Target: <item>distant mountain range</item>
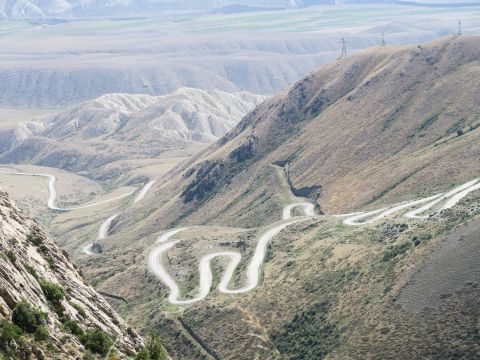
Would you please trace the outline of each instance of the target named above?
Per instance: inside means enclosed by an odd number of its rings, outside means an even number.
[[[36,163],[74,170],[91,169],[119,159],[128,158],[146,158],[157,155],[166,149],[181,147],[193,142],[211,142],[222,136],[231,129],[250,111],[263,101],[266,97],[246,92],[240,92],[232,94],[220,91],[209,91],[187,88],[182,88],[171,94],[157,97],[139,94],[108,94],[87,102],[79,104],[56,115],[42,119],[19,124],[14,128],[0,131],[0,163]]]

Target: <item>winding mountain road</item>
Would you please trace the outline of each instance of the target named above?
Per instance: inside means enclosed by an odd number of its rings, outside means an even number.
[[[225,257],[228,259],[228,264],[217,288],[221,293],[232,294],[246,293],[254,289],[258,285],[260,276],[260,270],[265,258],[267,248],[269,241],[280,233],[284,229],[294,224],[311,219],[315,216],[313,203],[299,203],[290,205],[284,208],[283,215],[283,219],[288,221],[277,225],[271,228],[261,235],[256,247],[252,258],[247,268],[246,283],[243,287],[236,289],[230,289],[229,286],[232,281],[236,269],[242,258],[240,253],[232,251],[225,251],[212,253],[204,256],[200,259],[199,267],[200,281],[200,289],[196,297],[188,300],[181,300],[179,287],[175,281],[169,274],[161,260],[164,254],[181,240],[175,240],[171,241],[171,237],[189,228],[182,228],[169,231],[158,238],[155,246],[150,253],[148,259],[148,265],[151,271],[169,288],[170,292],[168,299],[170,303],[177,305],[188,305],[202,300],[207,297],[210,292],[212,287],[213,276],[210,263],[216,258]],[[301,206],[306,216],[296,220],[290,220],[292,210]]]
[[[199,267],[200,284],[198,293],[194,298],[181,299],[180,290],[175,280],[168,272],[162,261],[166,253],[182,240],[174,240],[173,237],[189,228],[171,229],[159,237],[150,252],[148,258],[149,269],[167,286],[170,291],[168,301],[175,305],[188,305],[205,299],[211,291],[213,279],[211,267],[211,262],[215,259],[223,257],[229,260],[217,288],[219,292],[227,294],[237,294],[249,292],[258,286],[262,266],[264,262],[268,243],[284,229],[299,222],[321,217],[316,215],[313,204],[304,202],[286,205],[282,212],[282,222],[270,228],[261,235],[247,269],[245,286],[235,289],[230,288],[237,267],[242,259],[242,255],[234,251],[221,251],[208,254],[200,258]],[[463,198],[472,192],[480,189],[480,179],[476,179],[453,189],[447,193],[443,193],[421,199],[404,202],[387,207],[371,211],[332,215],[332,217],[342,218],[345,225],[358,226],[372,224],[404,210],[410,210],[403,216],[414,219],[426,219],[429,215],[420,215],[439,204],[437,212],[454,207]],[[305,215],[294,220],[293,210],[299,207]]]
[[[5,174],[10,175],[21,176],[44,177],[48,179],[49,197],[47,201],[47,205],[49,209],[59,211],[70,211],[87,208],[110,202],[124,198],[129,196],[136,192],[137,190],[132,191],[110,199],[100,201],[78,206],[74,207],[62,208],[55,205],[57,194],[55,186],[56,180],[55,176],[49,174],[35,173],[13,172],[4,171],[0,171],[0,174]],[[143,188],[139,194],[139,195],[143,192]],[[141,197],[143,198],[145,194]]]
[[[102,223],[99,229],[98,233],[97,240],[101,240],[108,236],[108,232],[112,222],[120,214],[115,214],[110,217]],[[94,243],[92,242],[93,243],[86,244],[82,249],[83,252],[88,255],[97,255],[96,253],[92,251]]]
[[[4,174],[18,176],[22,176],[43,177],[48,179],[49,196],[47,203],[48,208],[52,210],[64,212],[88,208],[115,201],[132,195],[138,191],[138,193],[133,202],[134,204],[137,203],[143,199],[155,182],[155,180],[153,180],[144,185],[140,190],[134,190],[119,196],[108,199],[74,207],[62,208],[55,205],[57,194],[55,186],[56,180],[55,176],[49,174],[21,172],[5,171],[0,171],[0,174]],[[98,233],[97,240],[103,239],[108,235],[108,231],[112,222],[120,214],[115,214],[103,222],[100,227]],[[81,248],[83,252],[88,255],[97,255],[92,251],[93,243],[88,243]]]
[[[265,260],[268,243],[282,231],[292,225],[312,219],[326,217],[316,215],[314,204],[306,202],[300,202],[286,205],[282,212],[282,221],[266,230],[259,239],[250,262],[247,267],[245,283],[243,287],[232,289],[231,285],[236,270],[242,259],[242,255],[235,251],[221,251],[208,254],[200,258],[199,265],[200,284],[198,294],[193,298],[182,300],[179,287],[164,265],[162,260],[168,251],[182,240],[172,238],[189,228],[179,228],[170,230],[158,237],[148,256],[148,267],[169,289],[168,301],[172,304],[179,305],[188,305],[205,299],[211,291],[213,283],[213,276],[211,268],[211,262],[218,258],[226,258],[228,262],[217,288],[219,292],[227,294],[237,294],[249,292],[258,286],[260,280],[261,268]],[[359,226],[371,224],[389,217],[405,210],[410,210],[402,216],[407,218],[420,220],[428,218],[431,214],[424,214],[433,208],[438,212],[454,207],[460,201],[471,192],[480,190],[480,179],[476,179],[455,188],[451,191],[420,199],[404,202],[372,211],[330,215],[332,217],[341,218],[344,224],[350,226]],[[47,204],[50,209],[60,211],[68,211],[86,208],[113,201],[138,193],[133,202],[134,204],[142,200],[155,182],[150,180],[142,189],[130,192],[110,199],[68,208],[55,207],[56,193],[55,185],[56,179],[53,175],[37,173],[12,172],[0,171],[0,174],[6,174],[24,176],[38,176],[48,178],[49,196]],[[112,223],[120,214],[116,214],[111,216],[102,223],[98,231],[97,240],[105,239]],[[92,250],[93,242],[83,246],[83,252],[89,255],[96,255]],[[301,208],[304,216],[294,216],[293,211]]]

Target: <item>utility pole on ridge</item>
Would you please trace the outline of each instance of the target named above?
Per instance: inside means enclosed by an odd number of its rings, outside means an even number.
[[[347,56],[347,50],[345,38],[342,38],[341,41],[342,46],[342,50],[341,55],[337,60],[341,59]]]

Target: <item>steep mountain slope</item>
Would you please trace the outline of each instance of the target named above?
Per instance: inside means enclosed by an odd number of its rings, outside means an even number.
[[[93,351],[99,356],[105,356],[107,352],[116,353],[123,357],[134,355],[142,343],[141,339],[129,328],[123,322],[106,301],[91,287],[87,284],[79,271],[70,261],[67,254],[61,251],[55,243],[47,237],[33,220],[25,216],[8,197],[6,193],[0,192],[0,201],[0,358],[17,359],[75,359],[88,351]],[[18,328],[10,324],[12,320]]]
[[[281,213],[281,206],[288,200],[276,172],[281,167],[295,195],[311,198],[324,212],[342,212],[409,199],[441,190],[452,183],[474,178],[480,173],[479,152],[480,114],[476,105],[480,97],[477,84],[480,74],[477,64],[480,41],[478,37],[451,37],[416,47],[385,47],[372,49],[330,64],[296,84],[290,89],[262,104],[245,118],[238,126],[219,141],[187,164],[173,172],[163,183],[159,183],[151,200],[145,207],[158,209],[145,224],[145,228],[156,229],[171,225],[182,219],[182,223],[203,223],[213,221],[218,223],[250,226],[263,224]],[[161,208],[155,205],[168,201],[168,205]]]
[[[350,359],[475,358],[478,353],[479,289],[480,270],[476,255],[480,209],[479,160],[479,37],[451,37],[420,46],[377,48],[331,63],[279,95],[261,104],[218,142],[156,181],[140,203],[130,204],[127,211],[105,213],[90,234],[104,227],[102,238],[86,234],[78,243],[96,242],[102,253],[75,253],[96,289],[116,296],[110,301],[123,316],[139,328],[159,331],[174,359]],[[443,207],[432,195],[448,191],[452,207]],[[377,210],[354,216],[342,216],[341,212]],[[68,249],[79,249],[67,237],[61,241]],[[465,183],[469,185],[452,193],[451,189]],[[323,212],[332,216],[313,216],[314,203],[317,215]],[[357,223],[358,216],[373,220]]]
[[[185,147],[191,142],[211,142],[226,133],[247,113],[266,98],[265,97],[243,92],[231,94],[219,91],[208,91],[184,88],[170,95],[155,97],[147,95],[109,94],[88,102],[80,104],[59,114],[39,121],[19,124],[15,129],[0,130],[0,139],[5,139],[0,150],[0,163],[32,163],[78,171],[92,169],[113,161],[129,158],[145,158],[154,157],[167,149]]]

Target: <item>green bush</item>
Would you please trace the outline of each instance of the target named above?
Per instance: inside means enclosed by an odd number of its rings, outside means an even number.
[[[16,254],[12,251],[7,251],[6,254],[7,258],[9,259],[11,263],[15,263],[17,259],[17,258]]]
[[[384,252],[383,259],[383,261],[387,261],[392,259],[404,253],[410,249],[413,244],[411,243],[413,242],[403,242],[403,243],[396,245],[392,246]]]
[[[104,332],[95,328],[94,330],[89,330],[85,332],[81,337],[80,335],[80,341],[84,344],[85,348],[95,353],[102,354],[100,355],[106,356],[108,353],[113,343],[109,336]]]
[[[78,314],[85,318],[86,317],[86,313],[84,309],[78,304],[71,302],[70,303],[70,304],[73,308],[77,310]]]
[[[24,266],[27,272],[33,276],[34,278],[38,280],[38,275],[35,269],[31,266],[27,264],[24,265]]]
[[[45,280],[41,280],[40,285],[45,296],[48,301],[55,311],[59,317],[63,316],[65,309],[61,302],[65,297],[65,292],[63,288],[59,285]]]
[[[158,336],[152,333],[148,339],[144,348],[139,352],[135,358],[135,360],[167,360],[168,358],[167,354]]]
[[[86,352],[82,359],[83,360],[94,360],[96,359],[93,354],[89,353],[91,352]]]
[[[37,233],[31,232],[27,237],[27,241],[28,241],[34,245],[38,247],[39,246],[42,244],[43,240]]]
[[[47,315],[41,311],[32,307],[32,306],[24,300],[16,305],[13,311],[12,318],[13,323],[25,331],[32,334],[47,320]]]
[[[328,314],[330,307],[330,303],[326,301],[321,301],[298,313],[293,317],[292,321],[286,324],[271,335],[273,341],[283,358],[294,360],[319,360],[324,358],[336,345],[339,338],[338,330],[335,325],[328,320]]]
[[[13,340],[19,340],[22,334],[22,330],[17,326],[16,325],[4,320],[0,320],[0,344],[6,344]]]
[[[34,334],[34,337],[36,341],[44,341],[48,339],[49,338],[49,334],[48,329],[45,325],[40,325],[36,330]]]
[[[77,336],[78,337],[82,336],[83,335],[83,331],[76,321],[75,321],[71,319],[66,319],[62,324],[64,329]]]
[[[46,280],[41,280],[40,285],[45,296],[47,300],[53,304],[57,305],[58,304],[64,299],[65,295],[65,293],[63,289],[60,285],[50,282]]]

